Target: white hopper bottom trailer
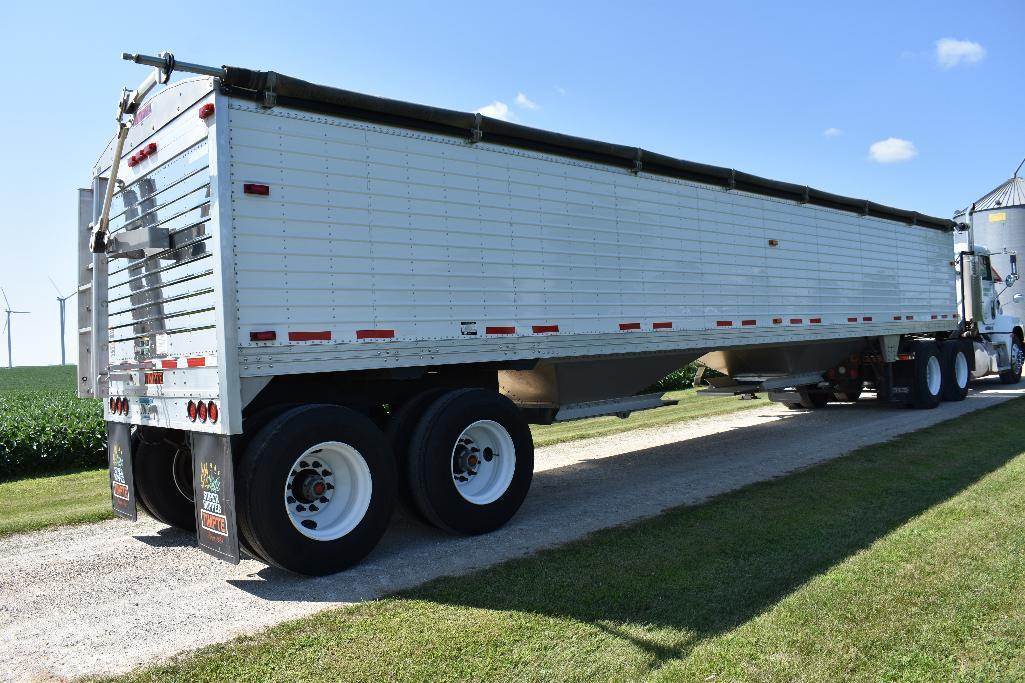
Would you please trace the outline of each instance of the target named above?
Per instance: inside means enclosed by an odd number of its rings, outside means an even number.
[[[182,63],[164,55],[125,57],[155,67],[149,78],[121,99],[118,133],[96,161],[91,188],[80,191],[80,396],[104,398],[114,512],[134,520],[139,506],[167,524],[196,531],[202,548],[237,563],[240,549],[271,564],[312,575],[339,571],[368,554],[384,532],[397,498],[404,497],[425,520],[452,533],[475,534],[498,529],[518,510],[532,481],[533,447],[528,425],[664,406],[662,397],[637,392],[694,359],[723,373],[709,389],[730,394],[765,392],[796,407],[815,408],[873,387],[882,399],[924,408],[964,397],[971,377],[993,374],[1016,383],[1022,369],[1022,322],[1002,316],[986,253],[970,244],[954,254],[954,222],[640,150],[546,132],[498,120],[328,88],[270,72]],[[148,94],[176,70],[199,74]]]

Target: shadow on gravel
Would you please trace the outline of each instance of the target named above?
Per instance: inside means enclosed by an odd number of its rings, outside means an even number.
[[[170,527],[166,527],[157,531],[155,535],[134,535],[135,539],[153,547],[162,548],[195,546],[197,545],[194,533]]]
[[[731,630],[757,616],[810,579],[865,548],[919,514],[959,493],[1022,452],[1020,425],[1025,416],[1025,400],[1017,400],[991,409],[971,419],[947,422],[777,480],[760,483],[718,497],[703,505],[679,508],[651,520],[597,533],[581,541],[456,579],[440,579],[399,596],[453,605],[574,619],[630,641],[648,653],[652,667],[687,654],[700,640]],[[674,634],[669,644],[645,637],[646,630],[669,626]]]

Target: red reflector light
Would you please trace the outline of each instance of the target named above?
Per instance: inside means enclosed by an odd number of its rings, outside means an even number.
[[[276,340],[276,331],[254,331],[250,333],[250,341],[272,341]]]
[[[215,105],[212,103],[206,103],[200,107],[198,114],[200,119],[204,120],[208,118],[214,114],[215,110]]]
[[[218,419],[219,414],[219,410],[216,404],[212,400],[208,404],[207,412],[211,423],[216,423]]]
[[[157,151],[157,144],[154,142],[150,142],[145,149],[147,156],[153,154]]]
[[[127,166],[131,168],[138,164],[135,156],[133,154],[127,161]]]
[[[208,413],[207,404],[203,402],[199,402],[197,408],[198,414],[198,418],[200,422],[207,422]]]
[[[195,422],[197,418],[198,411],[197,406],[195,402],[190,400],[187,406],[187,412],[189,420]]]
[[[244,183],[243,188],[245,194],[261,196],[269,196],[270,190],[269,185],[252,183]]]

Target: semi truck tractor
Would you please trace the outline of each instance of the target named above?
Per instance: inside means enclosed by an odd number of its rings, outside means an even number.
[[[667,405],[661,394],[642,394],[654,381],[694,360],[722,374],[702,381],[709,391],[730,394],[763,393],[803,410],[855,399],[868,387],[883,401],[922,409],[965,398],[971,379],[991,375],[1016,383],[1022,371],[1023,323],[1001,314],[1001,300],[1017,278],[1016,254],[1004,282],[995,281],[987,250],[971,242],[970,219],[957,222],[629,147],[553,133],[495,119],[317,85],[275,72],[191,64],[166,53],[124,57],[153,69],[141,85],[120,97],[116,133],[93,166],[91,186],[79,191],[80,395],[104,400],[113,511],[133,521],[141,508],[163,523],[196,532],[201,549],[232,563],[244,553],[269,564],[305,574],[334,573],[362,559],[381,538],[400,499],[429,524],[455,534],[481,534],[499,528],[517,512],[531,484],[535,455],[529,425],[632,412]]]

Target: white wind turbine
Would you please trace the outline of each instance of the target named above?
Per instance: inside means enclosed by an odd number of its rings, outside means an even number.
[[[60,335],[61,357],[61,365],[66,365],[65,350],[65,305],[67,300],[77,294],[77,290],[63,297],[59,289],[53,280],[49,278],[52,285],[57,293],[57,299],[59,303],[60,317]]]
[[[0,287],[0,292],[3,296],[6,308],[5,307],[6,321],[4,329],[7,334],[8,360],[8,368],[13,367],[12,358],[12,341],[11,318],[11,314],[28,314],[28,311],[13,310],[10,305],[9,301],[4,290]]]

